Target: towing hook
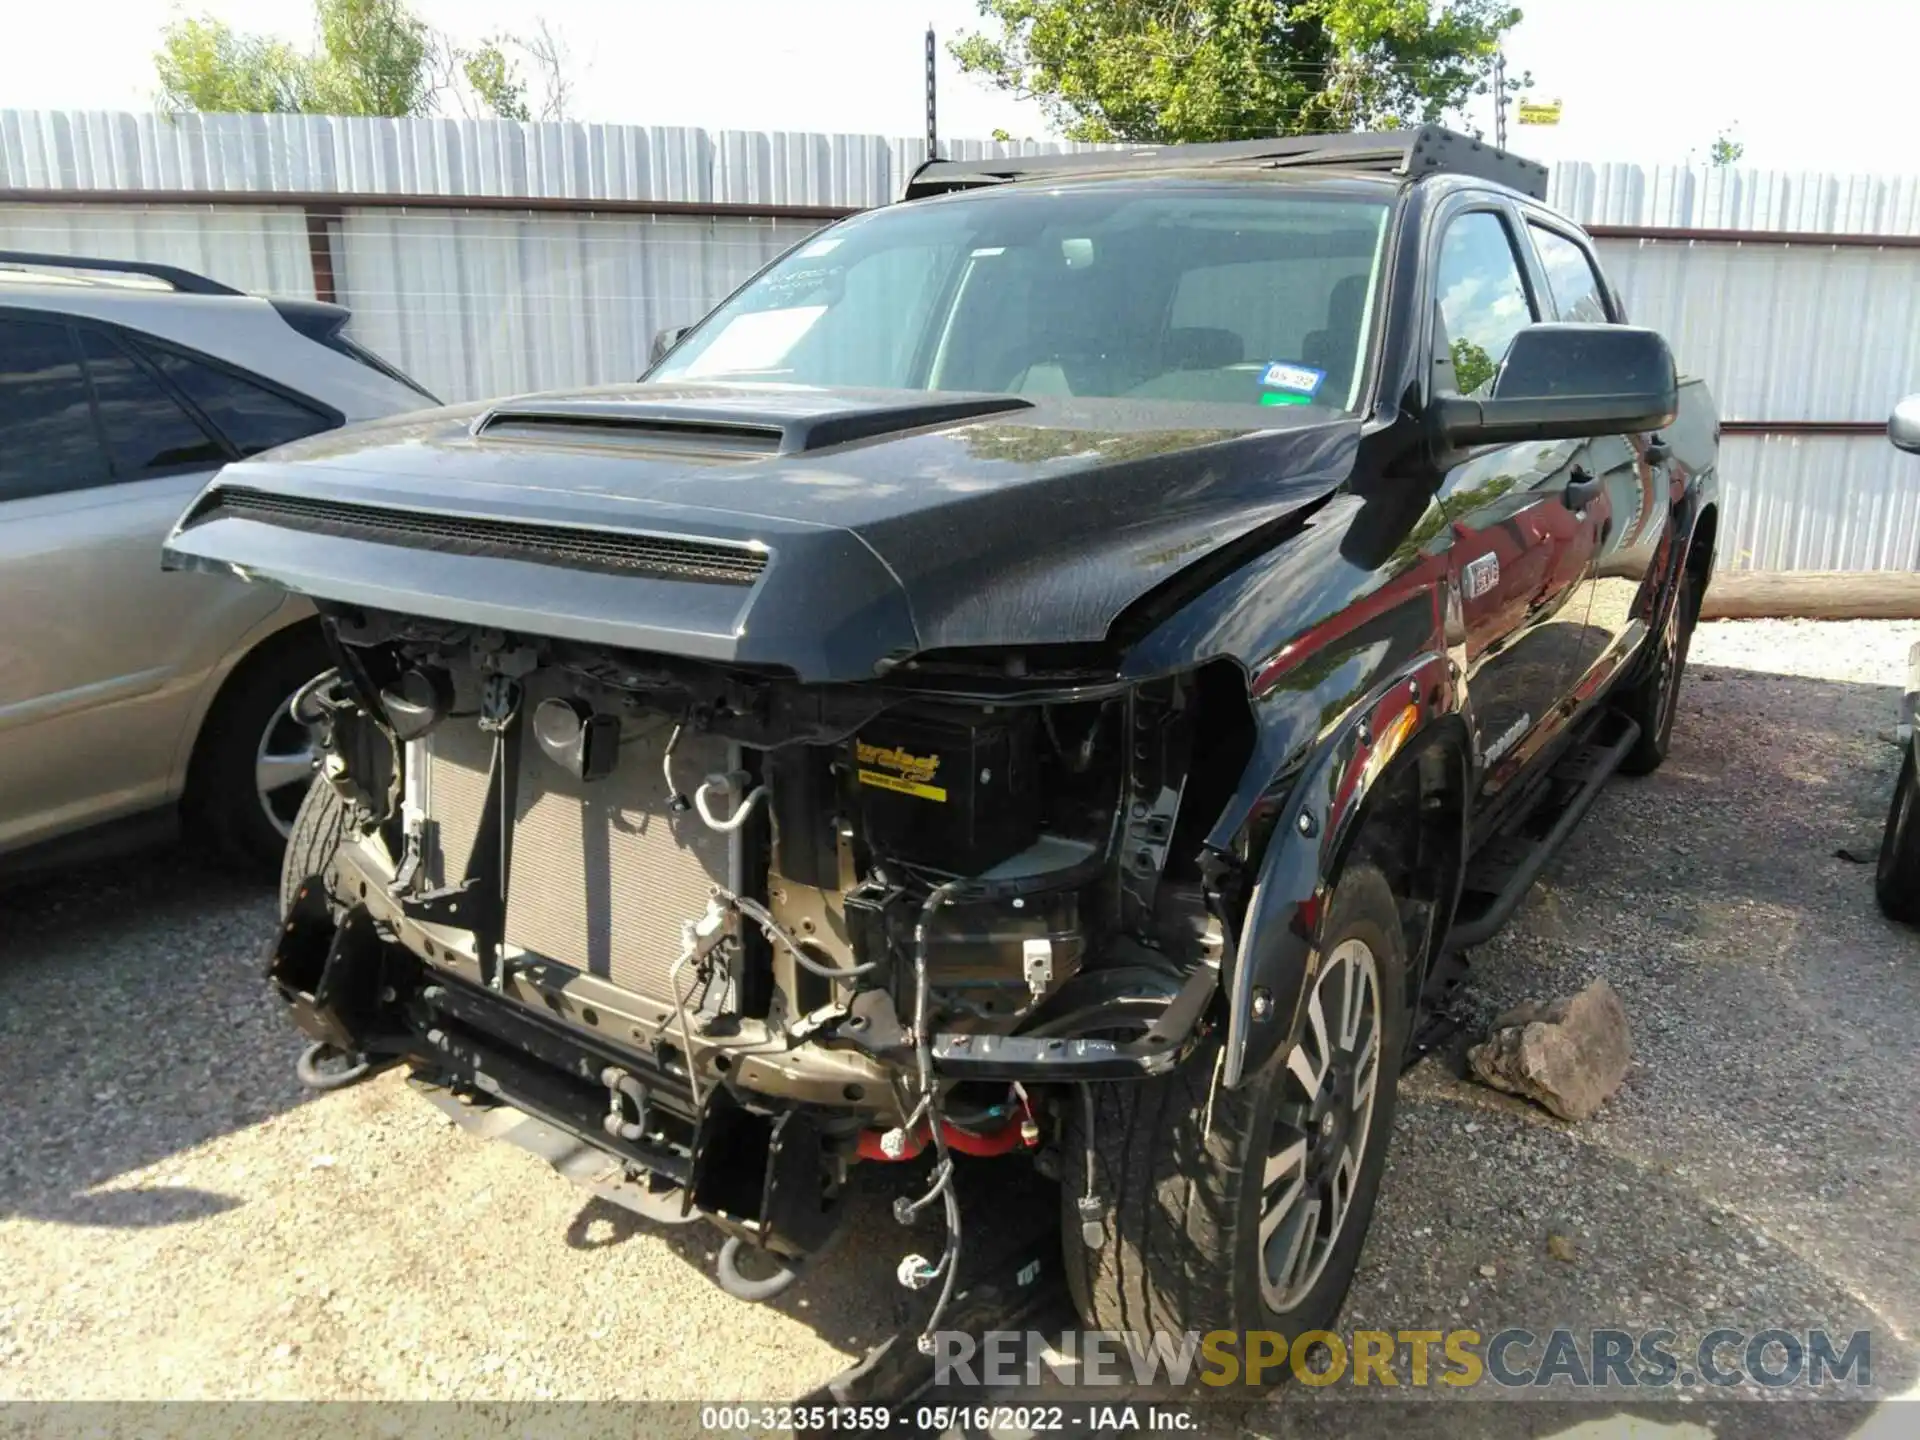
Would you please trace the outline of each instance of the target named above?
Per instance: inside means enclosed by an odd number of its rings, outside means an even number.
[[[742,1274],[738,1266],[738,1257],[745,1246],[739,1236],[730,1236],[723,1242],[716,1264],[716,1279],[722,1289],[736,1298],[753,1302],[769,1301],[784,1293],[800,1278],[803,1262],[796,1260],[779,1265],[773,1274],[760,1279],[750,1279]]]
[[[833,1252],[851,1228],[846,1223],[837,1223],[820,1244],[802,1256],[778,1256],[761,1247],[751,1245],[737,1235],[729,1235],[723,1243],[716,1262],[716,1279],[723,1290],[739,1299],[758,1302],[769,1301],[781,1295],[802,1277],[809,1265]],[[775,1273],[762,1279],[750,1279],[739,1269],[739,1257],[745,1250],[753,1250],[780,1267]]]
[[[295,1066],[297,1078],[310,1089],[323,1092],[346,1088],[364,1078],[371,1070],[371,1061],[365,1053],[343,1050],[329,1042],[317,1041],[302,1052]]]

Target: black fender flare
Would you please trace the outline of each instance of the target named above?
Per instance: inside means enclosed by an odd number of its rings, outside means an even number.
[[[1392,760],[1459,712],[1459,687],[1446,655],[1430,651],[1417,657],[1376,688],[1315,746],[1286,795],[1252,887],[1226,979],[1227,1027],[1221,1083],[1231,1089],[1241,1084],[1299,1032],[1308,986],[1320,962],[1315,943],[1321,913],[1330,896],[1332,883],[1379,781]],[[1447,898],[1448,912],[1457,896],[1458,876]]]
[[[1717,504],[1717,487],[1711,475],[1697,473],[1690,476],[1679,500],[1674,504],[1670,522],[1672,541],[1649,632],[1657,636],[1668,619],[1680,591],[1680,579],[1687,567],[1704,514]],[[1637,683],[1650,663],[1652,645],[1643,645],[1623,683]],[[1704,591],[1695,599],[1704,601]]]

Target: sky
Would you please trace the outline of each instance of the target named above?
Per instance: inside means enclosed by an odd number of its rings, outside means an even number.
[[[1526,16],[1508,38],[1509,71],[1532,74],[1531,96],[1563,101],[1563,123],[1551,129],[1509,123],[1509,147],[1538,159],[1670,163],[1703,159],[1717,134],[1728,128],[1747,148],[1742,163],[1760,168],[1920,173],[1920,132],[1913,97],[1920,84],[1920,0],[1539,0],[1519,0]],[[960,76],[943,42],[979,25],[973,0],[414,0],[422,16],[460,40],[527,28],[543,17],[569,47],[579,120],[910,135],[922,132],[923,35],[930,23],[942,39],[939,85],[940,130],[946,136],[986,137],[996,128],[1039,139],[1050,133],[1037,107]],[[59,0],[0,0],[0,108],[141,110],[153,108],[153,49],[173,15],[207,13],[304,44],[311,34],[311,0]],[[1491,104],[1481,101],[1470,118],[1492,135]]]

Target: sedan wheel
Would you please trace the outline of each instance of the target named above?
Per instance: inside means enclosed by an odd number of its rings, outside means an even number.
[[[318,739],[312,729],[293,714],[292,703],[298,691],[290,693],[266,721],[255,750],[254,779],[257,800],[267,820],[284,840],[291,832],[294,820],[322,758]]]
[[[187,815],[215,851],[233,865],[259,875],[277,874],[296,814],[315,776],[321,753],[314,734],[292,712],[292,699],[329,666],[329,655],[316,628],[301,626],[272,638],[239,664],[219,695],[198,738],[184,803]]]

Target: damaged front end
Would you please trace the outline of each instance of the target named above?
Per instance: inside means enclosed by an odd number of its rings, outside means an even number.
[[[937,1152],[928,1191],[897,1206],[904,1219],[941,1200],[949,1222],[949,1255],[902,1267],[907,1284],[951,1283],[960,1219],[951,1181],[951,1153],[1045,1155],[1079,1083],[1151,1076],[1179,1063],[1207,1024],[1234,903],[1200,867],[1207,830],[1245,766],[1253,741],[1243,673],[1228,664],[1137,682],[1053,663],[1045,651],[922,657],[870,682],[808,685],[772,672],[336,607],[326,607],[338,668],[305,701],[326,734],[325,800],[346,815],[341,844],[299,887],[271,957],[272,980],[306,1033],[341,1048],[407,1061],[450,1093],[505,1102],[611,1161],[613,1196],[660,1217],[697,1215],[792,1265],[827,1242],[851,1164]]]

